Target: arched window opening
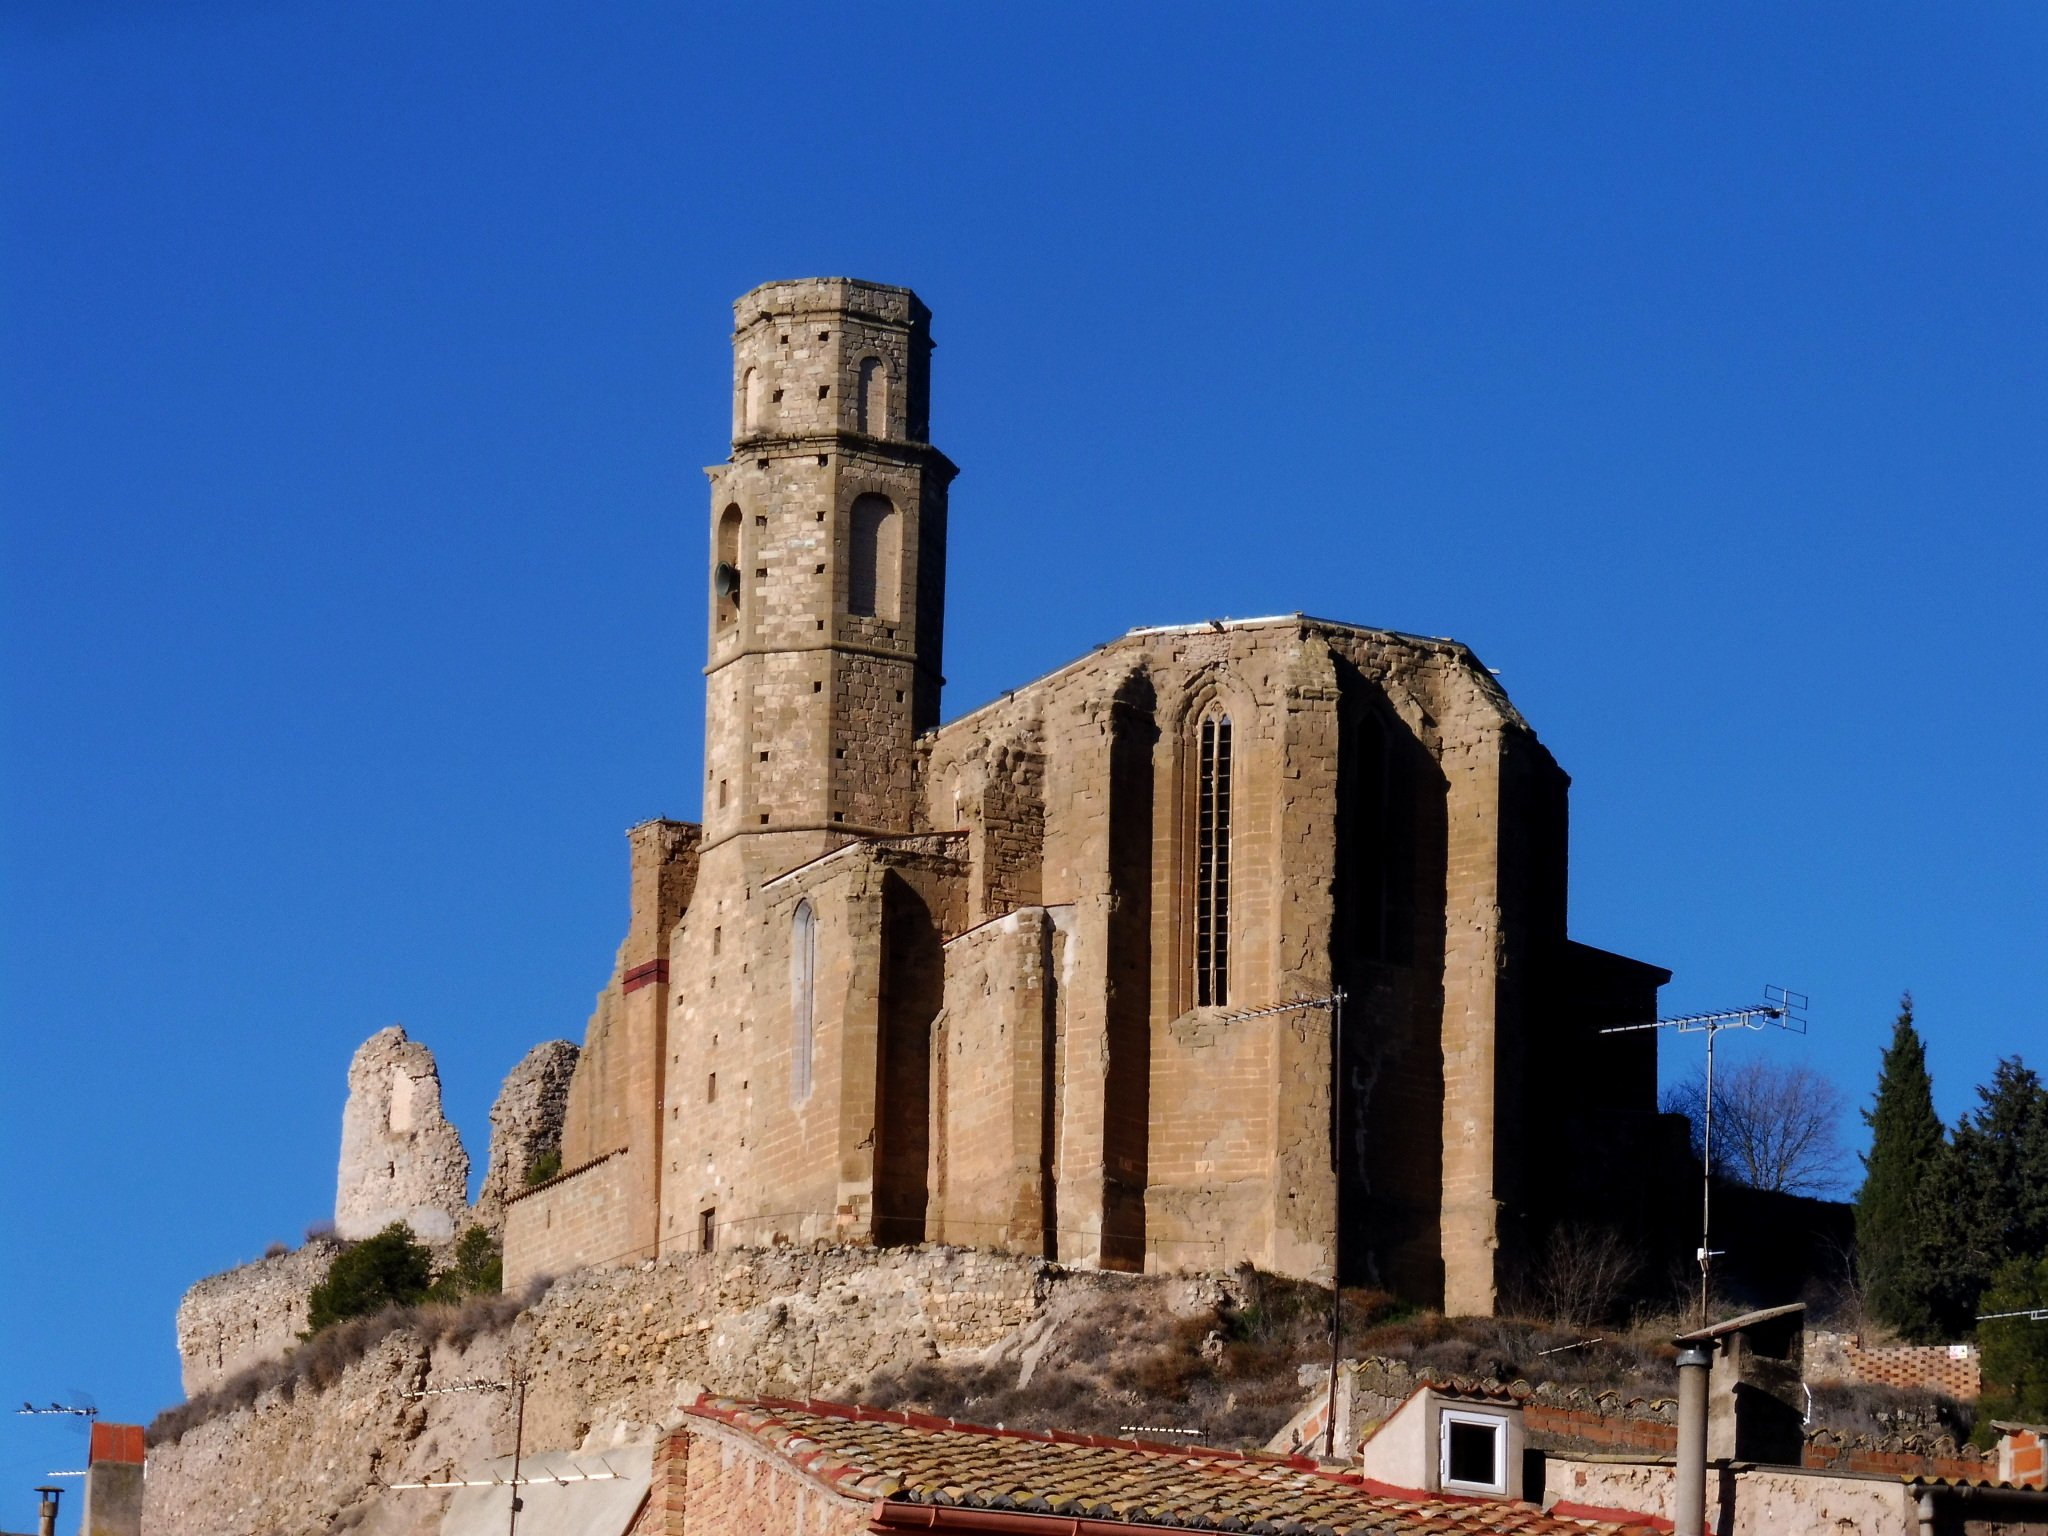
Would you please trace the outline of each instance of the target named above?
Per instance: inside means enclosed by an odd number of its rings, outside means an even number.
[[[857,394],[857,431],[877,436],[888,436],[888,378],[885,364],[878,357],[862,359],[859,370],[859,386]]]
[[[1229,716],[1219,713],[1205,714],[1199,726],[1195,827],[1195,993],[1199,1006],[1222,1006],[1228,1002],[1232,734]]]
[[[894,620],[898,615],[901,551],[900,521],[887,497],[866,493],[855,500],[851,512],[851,535],[848,566],[848,613]]]
[[[791,1004],[792,1026],[791,1102],[796,1105],[802,1105],[811,1094],[814,1029],[814,990],[817,942],[815,913],[807,899],[799,902],[792,919],[791,936]]]
[[[742,424],[747,431],[759,430],[764,424],[766,384],[758,369],[750,368],[744,372],[742,388]]]
[[[741,509],[732,504],[720,516],[715,543],[712,602],[717,627],[722,631],[737,622],[740,610],[741,581],[739,567],[740,553]]]

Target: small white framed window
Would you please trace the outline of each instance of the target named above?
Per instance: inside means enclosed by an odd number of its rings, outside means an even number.
[[[1507,1460],[1509,1436],[1504,1416],[1448,1409],[1441,1410],[1439,1421],[1439,1488],[1444,1491],[1506,1496],[1508,1475]]]

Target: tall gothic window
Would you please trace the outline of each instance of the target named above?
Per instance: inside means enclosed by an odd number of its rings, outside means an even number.
[[[791,940],[791,982],[792,1060],[790,1087],[792,1104],[802,1105],[811,1093],[814,1026],[814,983],[817,945],[815,912],[807,899],[799,902],[792,919]]]
[[[1195,902],[1194,907],[1195,993],[1198,1006],[1219,1006],[1228,1002],[1229,954],[1230,838],[1232,755],[1231,723],[1227,715],[1211,712],[1200,722],[1195,817]]]

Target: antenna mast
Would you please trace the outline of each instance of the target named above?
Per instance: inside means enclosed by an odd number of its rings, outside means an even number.
[[[1770,1026],[1804,1035],[1808,1033],[1808,995],[1778,986],[1766,985],[1762,1003],[1739,1008],[1678,1016],[1636,1024],[1610,1027],[1599,1031],[1604,1035],[1669,1030],[1678,1034],[1705,1034],[1706,1042],[1702,1145],[1701,1237],[1697,1257],[1701,1273],[1700,1325],[1707,1326],[1711,1260],[1719,1254],[1711,1248],[1712,1122],[1713,1118],[1715,1037],[1727,1029],[1760,1030]]]

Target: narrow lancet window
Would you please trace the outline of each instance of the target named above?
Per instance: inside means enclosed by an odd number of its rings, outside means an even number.
[[[848,568],[848,613],[894,620],[898,615],[898,586],[901,562],[900,525],[892,504],[886,497],[870,493],[858,497],[852,505]]]
[[[811,1093],[814,1026],[814,985],[817,946],[815,913],[810,903],[806,900],[799,903],[792,920],[791,937],[791,1001],[792,1031],[791,1102],[802,1105]]]
[[[888,435],[888,379],[885,367],[880,358],[870,357],[860,362],[859,377],[857,431],[879,437]]]
[[[731,505],[722,514],[717,528],[714,559],[712,604],[717,628],[722,631],[736,623],[740,613],[741,580],[739,575],[741,512],[737,505]]]
[[[1231,790],[1232,760],[1231,722],[1226,714],[1205,715],[1199,727],[1199,757],[1196,806],[1195,937],[1196,1002],[1202,1006],[1221,1006],[1228,1002]]]

